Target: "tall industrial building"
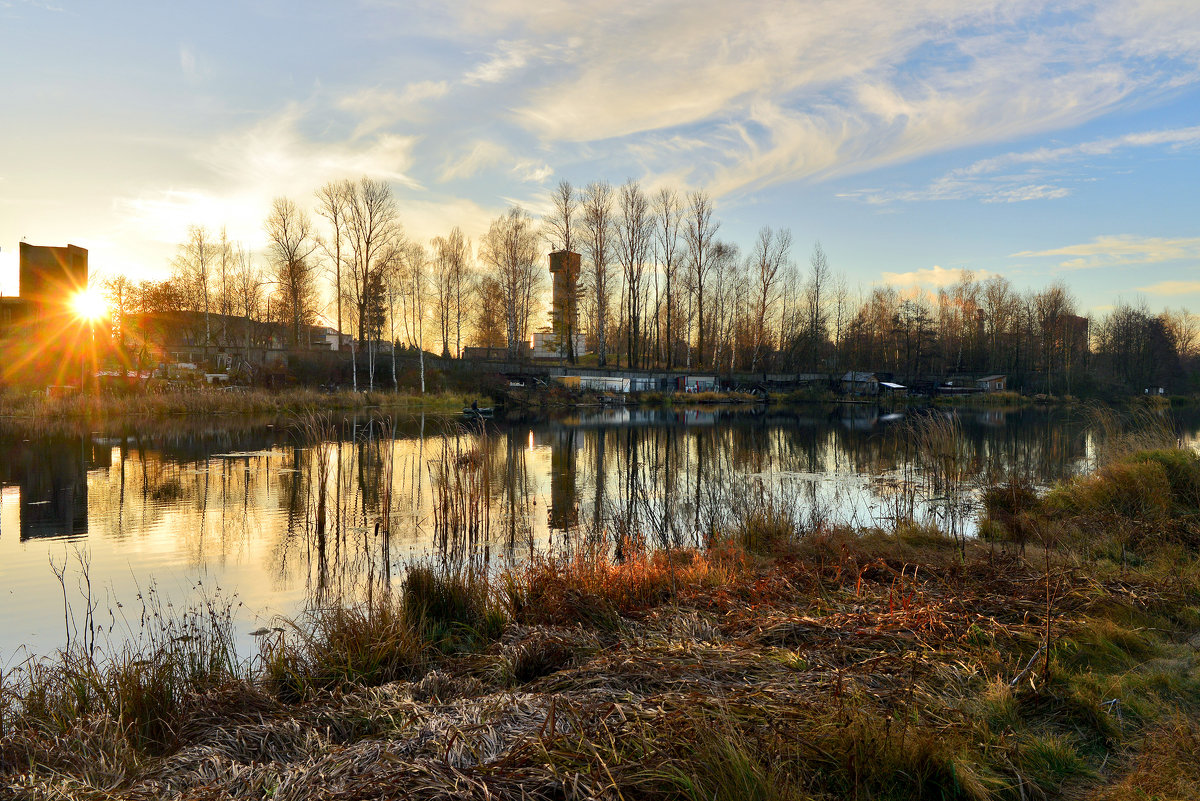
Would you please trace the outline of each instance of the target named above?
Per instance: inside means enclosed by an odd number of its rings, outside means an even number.
[[[551,327],[555,345],[561,355],[576,355],[582,352],[582,337],[579,331],[578,284],[581,267],[581,255],[574,252],[561,250],[553,252],[549,255],[550,269],[552,276],[552,296]],[[569,349],[569,344],[575,344],[574,349]]]
[[[71,300],[88,286],[88,250],[71,244],[64,247],[36,246],[21,242],[20,246],[19,293],[27,320],[34,321],[62,312],[69,307]]]

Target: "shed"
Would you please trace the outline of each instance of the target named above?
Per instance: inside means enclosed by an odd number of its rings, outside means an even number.
[[[718,387],[716,378],[712,376],[687,375],[678,379],[678,388],[688,393],[707,392],[716,391]]]
[[[880,389],[880,382],[874,373],[849,371],[842,378],[842,390],[845,394],[865,396],[878,396]]]
[[[985,392],[991,392],[1004,391],[1006,388],[1006,376],[997,374],[983,377],[976,380],[976,388]]]

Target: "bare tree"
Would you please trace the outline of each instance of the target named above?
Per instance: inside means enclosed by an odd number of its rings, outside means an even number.
[[[112,326],[112,338],[118,343],[123,343],[125,338],[128,318],[135,305],[136,288],[131,280],[123,274],[119,274],[104,279],[103,283],[105,296],[110,310]]]
[[[573,251],[576,246],[577,232],[576,218],[580,205],[580,196],[566,179],[559,182],[551,198],[552,209],[543,219],[543,234],[552,250]]]
[[[598,362],[600,366],[607,366],[607,351],[606,328],[608,324],[608,306],[610,292],[608,270],[612,255],[613,221],[613,189],[606,181],[589,183],[582,196],[582,248],[588,264],[587,277],[595,312],[594,324],[597,341]]]
[[[673,285],[680,258],[680,237],[683,212],[678,195],[674,190],[664,187],[659,190],[654,203],[654,247],[656,260],[664,276],[665,284],[665,301],[666,305],[665,324],[666,349],[665,358],[668,370],[673,366],[674,338],[673,324],[675,313],[673,302],[676,289]]]
[[[384,180],[374,180],[364,176],[354,187],[345,210],[350,260],[347,266],[358,320],[360,341],[366,335],[363,326],[368,317],[367,305],[370,301],[369,285],[378,282],[374,274],[383,268],[384,263],[395,254],[403,243],[403,232],[399,222],[397,207],[389,186]]]
[[[751,371],[756,371],[764,350],[772,345],[769,341],[770,318],[779,299],[784,272],[790,257],[791,234],[788,228],[775,232],[767,225],[760,230],[750,258],[750,277],[752,296],[752,353],[750,367]]]
[[[343,295],[342,268],[345,255],[343,251],[347,244],[350,206],[355,193],[355,185],[350,180],[330,181],[316,192],[318,203],[318,214],[326,220],[330,227],[330,235],[319,240],[332,268],[336,312],[335,322],[339,338],[338,346],[341,347],[340,336],[343,330]]]
[[[844,275],[839,274],[834,284],[834,356],[833,361],[835,369],[840,369],[843,341],[849,313],[849,291]]]
[[[344,243],[342,276],[343,296],[348,294],[356,330],[352,343],[353,378],[355,390],[358,385],[358,360],[356,343],[366,344],[371,375],[370,382],[373,388],[374,351],[368,327],[372,318],[370,304],[380,304],[379,292],[383,284],[382,272],[391,259],[396,258],[403,243],[403,232],[398,219],[398,211],[389,186],[385,181],[371,179],[365,176],[358,183],[342,188],[348,193],[344,210],[346,237]]]
[[[436,305],[435,312],[442,344],[442,356],[447,359],[451,354],[450,343],[452,332],[455,344],[454,354],[461,357],[461,335],[464,297],[468,288],[466,286],[470,245],[460,228],[454,227],[446,237],[435,237],[431,244],[433,248],[432,273],[430,280]]]
[[[640,325],[645,303],[644,271],[653,233],[653,220],[648,201],[638,182],[631,180],[622,185],[619,193],[620,217],[617,224],[616,249],[618,262],[622,269],[628,306],[627,354],[630,367],[637,365],[642,334]]]
[[[542,272],[539,268],[539,238],[532,219],[523,209],[514,206],[492,223],[480,246],[480,257],[491,269],[499,284],[504,312],[509,355],[513,360],[518,357],[520,343],[528,338],[529,324],[537,294],[541,286]]]
[[[685,214],[684,237],[687,249],[691,288],[695,296],[697,337],[696,358],[698,366],[704,364],[706,318],[704,313],[705,283],[713,268],[713,250],[719,223],[712,219],[712,202],[708,195],[702,191],[690,193]]]
[[[234,260],[233,247],[227,236],[226,228],[222,226],[217,247],[216,267],[217,289],[216,305],[218,312],[221,316],[221,345],[228,345],[228,322],[234,311],[232,296],[232,285],[234,266]]]
[[[291,331],[291,339],[294,347],[302,343],[302,330],[312,322],[316,309],[315,261],[312,257],[317,247],[310,217],[291,200],[285,197],[275,198],[265,224],[269,242],[268,249],[275,272],[276,281],[283,296],[283,302],[279,317],[287,322]],[[303,341],[307,344],[307,336]]]
[[[559,182],[551,198],[551,211],[543,217],[543,235],[552,251],[574,252],[578,246],[579,228],[580,195],[565,178]],[[579,275],[574,275],[569,278],[563,279],[556,276],[557,286],[563,288],[563,292],[555,290],[552,316],[556,321],[554,326],[556,351],[573,365],[576,360],[575,348],[577,313],[580,292]],[[566,266],[570,271],[570,262]]]
[[[827,338],[828,316],[826,292],[831,276],[827,258],[819,242],[815,242],[810,262],[810,270],[805,296],[806,339],[809,365],[813,368],[817,366],[821,350]]]
[[[233,260],[234,266],[232,279],[233,299],[238,312],[244,319],[244,344],[248,361],[252,344],[252,333],[256,319],[260,317],[262,301],[262,291],[265,281],[260,271],[254,263],[251,251],[237,243],[233,250]]]
[[[204,320],[203,346],[206,357],[211,338],[210,314],[211,292],[211,274],[213,262],[216,257],[217,246],[206,227],[194,225],[189,228],[187,241],[180,246],[178,254],[174,262],[178,286],[182,288],[186,299],[187,311],[203,312]]]
[[[425,248],[417,243],[413,243],[404,248],[404,270],[402,275],[406,283],[404,293],[409,299],[408,305],[410,312],[411,325],[405,326],[410,330],[409,341],[418,351],[420,392],[425,393],[425,368],[423,339],[425,330],[426,316],[427,275],[429,259]],[[395,360],[395,349],[393,345],[393,382],[396,387]]]

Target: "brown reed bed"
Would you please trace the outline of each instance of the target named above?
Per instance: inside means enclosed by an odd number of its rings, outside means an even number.
[[[132,392],[124,394],[74,394],[49,397],[39,392],[22,392],[10,389],[0,393],[0,420],[10,419],[25,425],[68,419],[99,420],[136,417],[149,418],[185,415],[284,415],[314,408],[343,410],[377,407],[392,409],[422,409],[432,411],[456,412],[471,402],[471,398],[453,393],[427,393],[378,391],[357,393],[350,390],[327,392],[302,387],[277,390],[202,387],[158,392]]]
[[[56,722],[28,706],[30,685],[5,678],[0,717],[0,788],[28,797],[330,799],[448,798],[877,799],[1192,798],[1200,782],[1194,759],[1200,722],[1200,578],[1195,549],[1143,537],[1123,564],[1068,537],[1046,535],[1051,519],[1064,526],[1070,515],[1041,498],[1037,515],[1015,504],[1037,533],[1023,554],[1014,543],[974,541],[905,526],[891,532],[823,529],[751,538],[734,532],[703,549],[648,550],[633,543],[581,545],[569,553],[537,555],[498,573],[462,558],[415,564],[397,590],[361,603],[331,604],[268,634],[252,670],[199,686],[173,707],[170,744],[153,749],[129,734],[110,710],[88,708]],[[1187,461],[1167,483],[1171,504],[1187,502]]]

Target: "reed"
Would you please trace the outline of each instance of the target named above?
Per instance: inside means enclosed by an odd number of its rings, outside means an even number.
[[[122,636],[97,640],[96,635],[79,638],[55,654],[43,657],[30,656],[0,676],[0,738],[35,744],[43,738],[74,743],[80,758],[90,759],[102,753],[121,754],[125,768],[139,756],[165,753],[175,748],[199,697],[216,688],[245,683],[251,675],[249,661],[238,658],[233,633],[234,600],[222,598],[218,590],[197,604],[178,610],[152,586],[139,595],[141,610],[135,622],[127,620],[124,608],[109,610],[114,621],[120,619],[125,630]],[[90,619],[95,602],[85,597],[85,613]]]

